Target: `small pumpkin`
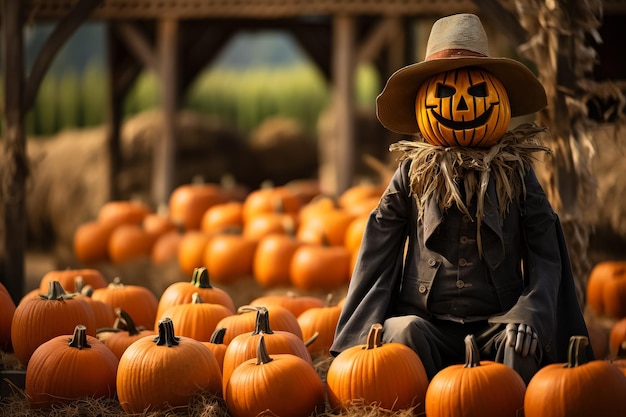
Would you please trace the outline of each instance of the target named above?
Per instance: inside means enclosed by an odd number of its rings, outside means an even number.
[[[221,371],[223,368],[224,358],[227,346],[224,342],[224,336],[226,332],[226,328],[220,327],[215,329],[210,338],[208,342],[202,342],[208,349],[212,351],[217,360]]]
[[[616,355],[621,346],[623,342],[626,342],[626,317],[614,322],[610,329],[609,336],[609,353],[612,355]],[[603,356],[598,358],[603,358]]]
[[[200,342],[183,336],[176,336],[173,322],[168,317],[158,322],[158,336],[146,336],[136,341],[129,346],[120,358],[116,382],[118,399],[123,409],[130,414],[163,410],[171,407],[186,406],[194,395],[205,393],[221,396],[221,373],[219,365],[212,352]]]
[[[203,265],[207,268],[209,274],[214,282],[225,285],[231,284],[246,277],[251,277],[253,272],[253,261],[258,241],[246,237],[242,235],[232,234],[218,234],[211,239],[207,244],[204,253],[204,261]]]
[[[295,251],[304,244],[291,235],[287,234],[274,234],[263,237],[258,244],[254,256],[252,270],[255,280],[264,288],[280,287],[281,286],[286,287],[291,285],[290,268],[290,262]]]
[[[425,412],[430,417],[466,416],[471,417],[515,417],[521,415],[523,409],[526,386],[520,375],[513,369],[501,363],[487,360],[480,361],[480,353],[472,334],[465,337],[465,363],[448,366],[437,373],[431,380],[426,393],[425,402]]]
[[[163,265],[172,260],[177,261],[180,244],[184,235],[177,230],[171,230],[158,236],[153,245],[150,252],[150,260],[155,265]]]
[[[356,216],[343,209],[328,210],[330,211],[321,212],[314,216],[311,216],[299,225],[296,236],[300,241],[309,243],[320,244],[326,244],[332,246],[344,246],[346,231],[349,225]]]
[[[244,224],[243,219],[243,203],[240,201],[229,201],[227,202],[215,205],[206,210],[202,217],[201,222],[200,229],[204,232],[212,234],[215,233],[220,233],[229,230],[233,230],[242,229]]]
[[[605,261],[595,264],[588,277],[586,289],[587,303],[591,310],[599,316],[618,319],[626,316],[626,261]]]
[[[50,282],[54,281],[58,281],[63,288],[70,292],[76,292],[75,288],[78,276],[81,278],[82,285],[89,286],[94,289],[107,287],[107,283],[106,279],[99,270],[91,268],[80,268],[76,269],[65,269],[53,270],[46,272],[40,280],[39,292],[44,293],[48,292],[50,286]]]
[[[178,252],[177,257],[179,266],[183,274],[191,276],[196,268],[204,266],[204,254],[207,246],[213,235],[199,230],[192,230],[184,232],[178,247]]]
[[[315,307],[308,309],[300,314],[297,318],[299,324],[302,330],[303,340],[313,340],[307,347],[312,356],[318,356],[329,355],[330,347],[334,340],[334,336],[341,312],[341,307],[328,304],[321,307]]]
[[[235,369],[229,379],[224,391],[224,396],[229,412],[235,417],[254,417],[262,415],[273,415],[285,417],[297,417],[308,416],[324,410],[325,396],[324,384],[310,362],[291,354],[269,354],[265,343],[267,335],[261,334],[256,344],[256,353],[254,357],[243,362]]]
[[[291,311],[284,307],[277,305],[268,304],[266,305],[245,305],[238,308],[236,314],[226,317],[219,322],[216,327],[223,327],[227,329],[224,338],[224,343],[229,344],[237,336],[241,334],[254,332],[257,319],[257,312],[261,309],[267,309],[270,314],[270,327],[275,330],[287,331],[294,334],[302,340],[302,332],[298,323],[297,318]]]
[[[488,147],[497,143],[508,129],[511,117],[511,111],[507,93],[501,81],[486,70],[472,67],[463,67],[434,75],[423,82],[417,92],[415,103],[416,116],[419,128],[426,141],[434,146]]]
[[[151,254],[152,248],[157,237],[145,231],[140,225],[132,224],[123,224],[116,227],[111,234],[108,244],[108,252],[111,262],[118,265],[133,260],[141,258],[149,259]]]
[[[351,271],[352,257],[350,252],[345,246],[333,246],[309,244],[298,248],[291,259],[290,266],[291,283],[297,288],[304,291],[320,290],[325,291],[332,291],[347,285],[350,279]]]
[[[140,285],[128,285],[123,283],[119,277],[115,277],[113,281],[103,288],[95,289],[92,294],[92,298],[103,302],[114,308],[121,308],[130,314],[138,326],[143,326],[149,329],[153,329],[154,327],[158,305],[158,300],[152,291],[145,287]]]
[[[90,307],[85,300],[78,298],[73,294],[66,293],[59,281],[50,281],[48,292],[37,297],[24,298],[16,307],[11,324],[11,338],[15,355],[23,366],[27,366],[33,353],[40,345],[57,336],[72,334],[76,325],[81,324],[86,326],[88,335],[95,336],[96,331],[94,314]]]
[[[623,400],[626,395],[626,376],[614,365],[607,361],[601,359],[589,361],[586,356],[586,348],[589,342],[588,338],[584,336],[572,336],[569,343],[567,363],[550,364],[540,369],[528,383],[524,403],[524,416],[529,417],[565,417],[614,416],[623,414],[624,407]]]
[[[173,283],[164,290],[159,299],[156,317],[162,317],[165,310],[173,306],[191,302],[195,292],[207,303],[219,304],[227,308],[233,315],[236,311],[234,302],[229,293],[222,289],[212,285],[207,268],[203,267],[194,268],[191,281],[183,281]]]
[[[97,221],[110,226],[116,227],[122,224],[141,224],[145,217],[153,212],[148,205],[140,201],[117,200],[107,202],[99,209],[97,217]]]
[[[72,245],[75,257],[84,265],[93,265],[108,260],[108,243],[111,235],[116,225],[93,220],[79,225],[74,232],[72,240]]]
[[[185,303],[172,306],[166,309],[160,319],[167,317],[171,318],[178,330],[178,335],[189,337],[202,342],[209,341],[211,336],[215,330],[218,322],[224,318],[233,314],[231,310],[221,304],[209,303],[205,302],[197,292],[192,294],[192,299],[190,303]]]
[[[97,334],[97,338],[105,344],[115,355],[119,359],[128,347],[134,342],[146,336],[155,335],[156,331],[137,326],[132,318],[127,312],[120,308],[116,308],[115,312],[118,322],[116,326],[116,330],[112,329],[102,328],[98,329]],[[109,330],[112,333],[102,338],[103,330],[105,331]]]
[[[87,334],[87,328],[80,324],[75,326],[73,335],[60,335],[45,342],[34,351],[26,368],[25,383],[25,393],[31,408],[50,408],[55,405],[68,404],[74,401],[85,398],[114,398],[116,391],[116,376],[119,363],[118,358],[97,339]]]
[[[279,187],[264,187],[251,191],[246,197],[243,202],[243,221],[245,225],[256,216],[262,213],[278,213],[291,215],[296,221],[300,210],[304,203],[298,194],[293,191],[293,189],[285,186]]]
[[[319,307],[324,307],[326,304],[325,300],[311,295],[299,295],[292,291],[288,291],[284,294],[262,295],[252,300],[248,305],[257,306],[263,306],[267,307],[276,305],[287,309],[297,318],[308,309]]]
[[[343,351],[333,359],[329,367],[326,376],[328,400],[331,407],[335,410],[347,409],[356,404],[375,404],[384,409],[394,411],[415,407],[416,414],[424,411],[424,401],[428,384],[426,372],[420,359],[416,353],[408,347],[399,343],[382,343],[383,326],[377,323],[372,325],[365,345],[357,345]]]
[[[240,334],[233,338],[226,349],[223,365],[223,387],[226,388],[229,379],[233,371],[243,362],[254,357],[258,340],[261,336],[265,335],[268,351],[273,354],[278,353],[292,354],[301,358],[312,365],[312,359],[302,339],[291,332],[278,330],[274,330],[270,327],[269,312],[267,308],[261,307],[256,312],[254,332]]]
[[[180,185],[174,189],[169,198],[169,215],[171,220],[179,227],[186,231],[193,230],[199,230],[201,225],[203,214],[210,208],[215,205],[227,202],[230,198],[229,194],[219,185],[210,183],[192,182],[194,183]]]

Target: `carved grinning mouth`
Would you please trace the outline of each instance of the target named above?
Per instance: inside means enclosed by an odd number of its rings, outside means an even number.
[[[493,106],[499,103],[492,103],[486,111],[480,116],[472,120],[466,121],[456,121],[445,118],[439,114],[435,112],[433,108],[431,108],[431,112],[435,118],[439,123],[445,127],[455,130],[463,130],[474,129],[481,126],[486,124],[490,117],[493,110]]]

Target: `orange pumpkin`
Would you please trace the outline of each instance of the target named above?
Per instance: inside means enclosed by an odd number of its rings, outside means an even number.
[[[286,234],[295,231],[294,219],[291,215],[278,213],[260,213],[244,224],[242,232],[243,236],[249,239],[259,241],[264,237],[273,234]]]
[[[219,365],[212,352],[200,342],[184,336],[176,336],[174,326],[170,318],[166,318],[158,323],[158,337],[146,336],[136,341],[129,346],[120,358],[116,382],[118,399],[122,408],[129,414],[138,414],[150,411],[158,411],[175,407],[187,406],[191,398],[200,393],[207,393],[221,397],[221,373]]]
[[[288,309],[296,318],[306,311],[312,308],[319,308],[325,306],[325,301],[315,296],[303,295],[299,295],[289,290],[286,294],[265,295],[257,297],[250,302],[249,305],[256,306],[263,306],[267,307],[276,305]]]
[[[617,321],[611,326],[609,334],[609,351],[611,355],[616,355],[622,343],[626,341],[626,317]]]
[[[111,234],[108,245],[108,251],[111,262],[115,264],[119,264],[141,258],[150,258],[152,247],[157,237],[148,233],[139,225],[131,224],[123,224],[116,227]]]
[[[23,365],[27,365],[33,353],[40,345],[57,336],[72,334],[75,327],[80,324],[86,326],[88,334],[94,336],[96,331],[94,314],[86,301],[71,294],[67,294],[58,281],[50,281],[48,293],[37,297],[24,298],[16,307],[11,324],[11,338],[15,355]]]
[[[215,205],[227,202],[230,198],[221,186],[215,184],[205,183],[193,183],[191,184],[183,184],[174,189],[169,200],[169,216],[176,225],[184,230],[200,230],[203,214],[210,208]]]
[[[232,373],[238,366],[247,360],[255,357],[257,344],[260,337],[265,336],[265,339],[269,353],[276,354],[281,353],[292,354],[301,358],[312,365],[312,359],[302,339],[289,331],[274,330],[270,327],[269,314],[269,309],[261,307],[256,311],[255,322],[255,327],[253,332],[240,334],[233,338],[228,345],[225,353],[222,372],[223,376],[222,383],[225,390]]]
[[[517,416],[522,414],[526,386],[520,375],[510,367],[498,362],[484,360],[480,361],[480,353],[472,334],[465,337],[465,346],[466,350],[465,363],[448,366],[437,373],[432,379],[427,389],[425,400],[425,412],[430,417],[440,417],[456,415],[490,417]]]
[[[241,235],[220,234],[215,236],[207,243],[204,254],[204,265],[207,269],[212,280],[220,284],[231,284],[236,281],[243,278],[252,276],[252,270],[253,260],[257,245],[257,241],[245,237]]]
[[[161,265],[173,260],[177,262],[178,258],[180,244],[183,238],[183,234],[177,230],[171,230],[164,233],[159,236],[154,243],[151,249],[150,256],[151,262],[155,265]]]
[[[224,336],[226,332],[226,328],[220,327],[215,329],[210,338],[208,342],[202,342],[214,355],[216,358],[220,367],[220,370],[223,370],[223,363],[226,350],[227,346],[224,342]]]
[[[184,233],[178,247],[178,263],[181,270],[185,275],[192,275],[196,268],[204,266],[204,253],[208,244],[212,237],[212,235],[203,231],[191,230]]]
[[[109,239],[116,225],[106,223],[99,221],[90,221],[79,225],[76,229],[74,233],[72,242],[74,254],[79,262],[86,265],[94,264],[108,260],[108,245]]]
[[[616,366],[607,361],[599,359],[589,361],[585,355],[588,338],[583,336],[573,336],[570,340],[567,363],[550,364],[540,369],[532,378],[528,384],[524,401],[524,416],[529,417],[579,417],[596,415],[611,416],[623,414],[624,407],[623,399],[626,394],[626,378]]]
[[[398,343],[382,343],[383,326],[375,323],[371,327],[366,345],[359,345],[346,349],[336,356],[329,366],[326,377],[328,400],[331,407],[337,411],[344,408],[349,408],[356,403],[367,404],[375,404],[384,409],[393,411],[415,407],[416,415],[424,411],[424,401],[428,384],[428,379],[421,360],[415,352],[406,346]]]
[[[202,342],[209,341],[211,336],[215,330],[218,322],[232,314],[231,310],[220,304],[208,303],[207,304],[197,292],[192,295],[192,302],[175,305],[168,308],[164,311],[159,319],[167,317],[171,318],[178,330],[178,335],[189,337]]]
[[[270,327],[275,330],[287,331],[302,339],[302,333],[296,317],[287,308],[277,305],[269,305],[265,306],[243,306],[238,309],[237,314],[229,316],[221,320],[216,326],[216,328],[223,327],[227,329],[223,338],[223,342],[228,345],[237,335],[254,332],[257,320],[257,313],[260,309],[264,309],[268,310],[270,318]]]
[[[130,344],[146,336],[155,335],[157,331],[136,326],[135,322],[127,312],[120,308],[116,308],[115,312],[118,321],[115,327],[118,330],[102,328],[112,332],[105,337],[101,337],[100,328],[97,334],[97,338],[105,344],[115,355],[119,360]]]
[[[351,273],[351,253],[343,246],[329,246],[309,244],[301,247],[296,250],[290,262],[290,273],[292,284],[297,288],[306,291],[316,290],[331,291],[346,285],[349,281]]]
[[[336,209],[323,212],[313,216],[309,216],[307,220],[299,225],[296,236],[300,240],[304,242],[319,244],[327,244],[333,246],[343,246],[345,241],[346,231],[348,227],[355,217],[347,211],[342,209]]]
[[[235,230],[243,228],[243,203],[239,201],[230,201],[223,203],[214,205],[205,211],[201,220],[201,224],[200,229],[207,233],[219,233],[228,230]]]
[[[261,334],[257,342],[256,353],[252,358],[241,363],[232,373],[224,390],[224,397],[230,413],[235,417],[270,415],[286,417],[297,417],[313,415],[324,410],[325,400],[325,391],[324,386],[319,376],[311,364],[298,356],[290,354],[269,354],[265,343],[266,339],[273,336]]]
[[[586,288],[587,303],[594,313],[600,316],[619,319],[626,316],[626,261],[606,261],[598,263],[594,266],[589,275]]]
[[[98,212],[97,221],[110,226],[116,227],[122,224],[132,224],[139,225],[148,214],[152,213],[150,207],[143,203],[138,201],[133,201],[120,200],[116,201],[109,201],[102,206]]]
[[[75,292],[76,278],[81,277],[82,285],[91,287],[94,289],[107,287],[107,283],[106,279],[98,269],[86,268],[80,268],[78,269],[69,269],[53,270],[46,272],[40,280],[39,291],[41,293],[48,293],[50,286],[50,282],[54,281],[58,281],[63,288],[71,292]]]
[[[26,369],[25,382],[25,393],[31,408],[50,408],[55,405],[66,405],[76,400],[88,398],[114,398],[116,390],[116,375],[119,362],[116,356],[93,336],[87,334],[86,326],[80,324],[75,326],[73,334],[57,336],[45,342],[34,351]]]
[[[143,326],[149,329],[154,329],[158,301],[156,297],[148,288],[138,285],[127,285],[122,282],[118,276],[111,283],[104,288],[95,289],[92,295],[92,299],[101,301],[107,304],[113,308],[120,308],[126,311],[134,320],[139,326]]]
[[[346,234],[344,240],[344,245],[350,252],[355,253],[359,251],[361,244],[366,225],[369,219],[369,213],[360,215],[353,219],[346,229]]]
[[[328,305],[326,306],[310,308],[305,311],[297,317],[298,322],[301,328],[304,340],[313,340],[307,347],[312,356],[318,356],[329,355],[330,346],[332,345],[337,325],[341,311],[341,307]]]
[[[291,283],[290,270],[290,263],[294,253],[303,243],[298,240],[294,237],[288,234],[271,234],[261,239],[258,244],[254,256],[252,270],[255,279],[262,287],[269,288],[283,286],[289,286]]]
[[[248,222],[257,215],[261,213],[279,213],[291,215],[296,219],[300,210],[303,205],[301,198],[288,187],[283,186],[281,187],[272,187],[256,189],[249,193],[243,202],[243,220],[244,224]]]
[[[200,267],[193,270],[191,281],[175,282],[166,288],[159,299],[157,311],[157,317],[162,317],[164,312],[172,306],[191,302],[193,298],[193,294],[196,293],[207,303],[219,304],[225,307],[232,313],[236,312],[234,301],[226,291],[211,284],[208,272],[205,267]]]
[[[463,67],[434,75],[423,82],[416,95],[415,106],[417,120],[420,131],[428,143],[438,146],[488,147],[497,143],[508,129],[511,116],[510,104],[507,93],[501,81],[486,70],[470,67]]]

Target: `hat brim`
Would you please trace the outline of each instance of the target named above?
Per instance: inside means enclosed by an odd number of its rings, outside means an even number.
[[[376,103],[377,117],[386,128],[397,133],[406,134],[414,134],[419,131],[415,110],[415,99],[420,85],[428,78],[438,73],[469,66],[481,68],[491,73],[502,82],[507,92],[513,117],[534,113],[547,105],[547,99],[545,89],[533,73],[523,64],[515,60],[507,58],[477,57],[453,57],[420,62],[399,69],[389,78],[383,90],[377,98]]]

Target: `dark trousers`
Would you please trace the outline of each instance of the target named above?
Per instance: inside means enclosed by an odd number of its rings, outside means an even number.
[[[539,355],[523,357],[506,344],[506,337],[505,324],[492,324],[485,321],[466,323],[461,323],[433,318],[428,320],[412,315],[393,317],[386,320],[383,325],[383,343],[391,342],[402,343],[415,351],[422,361],[429,380],[440,370],[450,365],[465,363],[465,348],[464,339],[468,334],[473,334],[481,354],[481,360],[488,360],[500,362],[516,370],[527,384],[539,368]]]

